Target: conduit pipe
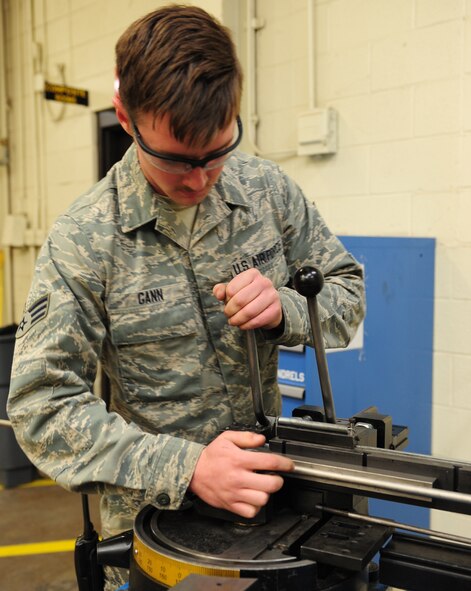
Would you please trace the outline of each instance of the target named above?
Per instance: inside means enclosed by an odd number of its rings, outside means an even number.
[[[257,20],[257,11],[256,0],[246,0],[247,27],[246,42],[247,63],[246,66],[247,88],[247,109],[248,131],[247,138],[252,150],[256,155],[261,154],[261,150],[257,144],[257,128],[259,120],[257,109],[257,76],[256,71],[257,63],[256,40],[257,31],[260,27],[260,23]]]
[[[8,90],[7,69],[6,65],[8,52],[6,29],[8,2],[2,2],[0,13],[0,37],[2,44],[2,59],[0,59],[0,139],[3,145],[3,159],[0,163],[0,184],[1,198],[0,211],[5,217],[12,213],[11,190],[10,155],[10,138],[8,122]],[[14,319],[13,306],[13,281],[12,258],[11,248],[7,246],[3,248],[4,252],[4,286],[3,309],[3,322],[7,325],[13,323]]]
[[[37,24],[35,20],[34,0],[30,0],[30,41],[32,77],[34,81],[32,89],[34,125],[36,153],[36,168],[37,172],[36,187],[36,212],[32,229],[34,233],[33,243],[36,247],[41,244],[45,235],[47,223],[46,174],[46,165],[45,156],[46,150],[44,116],[44,101],[43,97],[44,75],[44,45],[39,42],[37,36]],[[36,0],[36,3],[41,4],[41,10],[43,17],[43,28],[46,21],[45,6],[45,0]]]
[[[297,155],[297,149],[291,149],[284,151],[263,151],[258,143],[257,130],[259,122],[257,84],[257,32],[264,27],[263,19],[258,17],[256,0],[246,0],[247,35],[246,42],[247,64],[246,63],[247,96],[248,142],[253,152],[257,155],[275,157],[288,157]],[[308,110],[316,109],[316,75],[315,52],[315,0],[307,0],[307,38],[308,54],[307,58],[308,100]]]
[[[307,19],[308,53],[307,60],[308,58],[308,110],[314,110],[316,107],[316,62],[315,58],[316,54],[315,41],[315,0],[307,0]]]

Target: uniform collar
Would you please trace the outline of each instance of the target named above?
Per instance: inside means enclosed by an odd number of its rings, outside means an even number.
[[[140,166],[135,145],[132,144],[117,167],[117,188],[120,211],[121,225],[123,232],[130,232],[156,219],[156,228],[169,226],[172,218],[173,211],[169,204],[156,193],[143,174]],[[221,175],[216,184],[203,202],[204,206],[208,206],[225,211],[227,216],[234,206],[251,207],[245,191],[233,169],[227,163]],[[238,156],[234,155],[230,160]]]
[[[143,175],[137,156],[136,148],[133,144],[127,151],[117,167],[117,188],[122,232],[128,232],[146,224],[156,218],[158,214],[158,202],[154,191]]]

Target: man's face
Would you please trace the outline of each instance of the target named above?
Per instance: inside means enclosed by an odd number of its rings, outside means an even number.
[[[193,168],[184,174],[175,174],[159,169],[159,160],[145,152],[136,142],[140,164],[143,172],[148,181],[158,193],[167,196],[170,200],[179,205],[186,206],[196,205],[202,202],[218,179],[223,169],[223,162],[217,168],[209,169],[199,167]],[[196,159],[202,159],[211,154],[229,146],[233,140],[235,125],[235,120],[227,128],[221,131],[206,145],[200,147],[177,141],[170,131],[168,116],[164,116],[154,120],[154,116],[149,113],[140,116],[137,124],[141,139],[148,147],[157,152],[171,156],[178,156]]]

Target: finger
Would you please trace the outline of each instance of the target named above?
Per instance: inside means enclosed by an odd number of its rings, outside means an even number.
[[[282,477],[276,474],[267,474],[263,473],[247,472],[239,482],[241,487],[248,490],[257,491],[264,495],[268,495],[276,492],[282,488],[284,481]],[[244,500],[248,502],[248,499],[244,498]],[[261,503],[252,503],[256,505]]]
[[[254,433],[250,431],[226,431],[220,436],[232,442],[238,447],[242,449],[252,448],[256,448],[262,446],[266,440],[264,436],[260,434]]]
[[[256,280],[242,287],[236,292],[229,296],[229,288],[227,291],[227,296],[228,296],[225,309],[225,314],[229,317],[233,316],[236,313],[261,297],[265,293],[270,294],[270,291],[274,290],[273,286],[270,280],[261,276]]]
[[[281,306],[278,300],[268,303],[260,298],[244,308],[228,319],[230,326],[237,326],[244,330],[253,329],[262,327],[273,328],[277,326],[281,322],[282,316]]]
[[[244,503],[240,502],[236,502],[227,507],[230,511],[245,518],[250,519],[254,518],[260,510],[261,507],[259,507]]]
[[[239,490],[237,497],[237,502],[239,502],[259,508],[267,504],[271,495],[263,491],[253,489],[249,488]]]
[[[265,292],[257,287],[252,286],[240,292],[227,303],[224,311],[230,322],[238,321],[240,323],[248,320],[260,314],[275,298],[275,293]]]
[[[262,276],[260,272],[256,269],[252,268],[237,275],[227,284],[227,298],[230,300],[237,293],[249,285],[254,282],[255,279]]]
[[[226,298],[226,285],[222,283],[218,284],[216,284],[213,288],[213,295],[220,301],[224,301]]]
[[[294,462],[288,457],[270,453],[246,452],[245,465],[248,470],[253,470],[269,472],[290,472],[294,470]]]

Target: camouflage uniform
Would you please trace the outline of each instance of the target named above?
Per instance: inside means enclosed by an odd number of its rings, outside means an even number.
[[[284,313],[284,332],[257,331],[266,414],[280,413],[280,398],[277,382],[277,344],[295,345],[309,342],[310,332],[305,299],[287,286],[296,269],[305,263],[320,267],[327,280],[318,302],[327,347],[346,346],[362,317],[364,308],[362,272],[359,265],[327,228],[314,205],[308,203],[297,186],[272,163],[236,152],[227,162],[218,181],[199,208],[192,235],[166,201],[158,197],[143,176],[133,146],[105,178],[78,199],[55,224],[39,256],[35,276],[17,338],[8,410],[20,445],[38,468],[69,490],[102,493],[102,533],[107,536],[132,527],[134,514],[145,503],[172,510],[180,507],[203,446],[232,423],[254,423],[243,330],[229,326],[221,304],[212,294],[213,286],[250,267],[256,267],[278,287]],[[100,361],[111,382],[111,409],[91,392]]]

